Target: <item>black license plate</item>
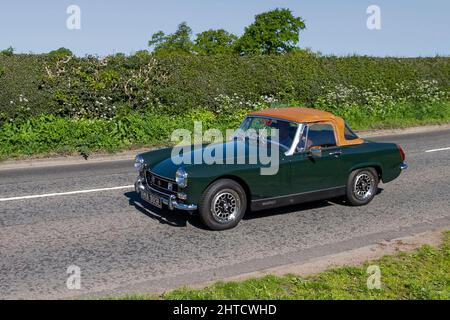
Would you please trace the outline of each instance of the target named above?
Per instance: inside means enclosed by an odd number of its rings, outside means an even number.
[[[161,199],[158,195],[151,193],[142,191],[141,194],[141,198],[145,201],[156,207],[161,209],[162,208],[162,204]]]

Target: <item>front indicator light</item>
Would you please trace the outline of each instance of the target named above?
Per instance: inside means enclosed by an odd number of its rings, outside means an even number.
[[[180,188],[185,188],[187,185],[187,181],[188,175],[186,171],[182,168],[179,168],[176,172],[175,180],[177,184]]]
[[[139,155],[137,155],[135,159],[134,168],[135,166],[136,171],[140,172],[144,166],[144,162],[145,162],[143,157]]]

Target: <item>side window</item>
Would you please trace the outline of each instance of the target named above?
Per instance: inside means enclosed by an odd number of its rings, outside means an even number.
[[[358,139],[358,137],[350,128],[347,124],[345,124],[344,135],[346,140],[353,140]]]
[[[319,146],[323,148],[336,146],[336,141],[334,133],[334,127],[330,124],[312,124],[309,128],[308,136],[307,147],[308,148]]]

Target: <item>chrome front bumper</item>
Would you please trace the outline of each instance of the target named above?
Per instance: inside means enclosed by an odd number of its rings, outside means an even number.
[[[408,165],[406,163],[402,163],[400,166],[401,171],[402,170],[404,170],[408,169]]]
[[[135,190],[139,195],[143,192],[149,192],[155,194],[159,196],[162,203],[167,206],[169,210],[177,209],[182,210],[190,211],[194,211],[197,209],[197,205],[193,204],[189,204],[179,203],[175,195],[171,195],[163,193],[155,189],[145,185],[143,178],[138,178],[135,184]]]

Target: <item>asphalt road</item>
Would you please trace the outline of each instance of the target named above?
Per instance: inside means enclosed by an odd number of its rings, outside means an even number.
[[[397,142],[404,146],[410,168],[395,181],[385,185],[381,184],[382,192],[366,207],[348,207],[338,202],[324,201],[249,214],[235,229],[222,232],[213,232],[204,229],[197,218],[178,212],[157,211],[148,206],[141,206],[132,189],[126,187],[134,182],[135,175],[131,161],[125,161],[11,170],[0,170],[0,299],[56,298],[103,295],[132,292],[154,292],[191,283],[208,281],[289,263],[305,261],[312,258],[363,246],[394,238],[450,225],[450,149],[428,152],[424,151],[450,147],[450,130],[445,131],[376,138],[372,140]],[[69,290],[66,285],[68,268],[73,264],[81,269],[81,290]],[[34,195],[117,187],[125,188],[38,198],[28,198]],[[14,197],[23,197],[13,200],[3,201]]]

